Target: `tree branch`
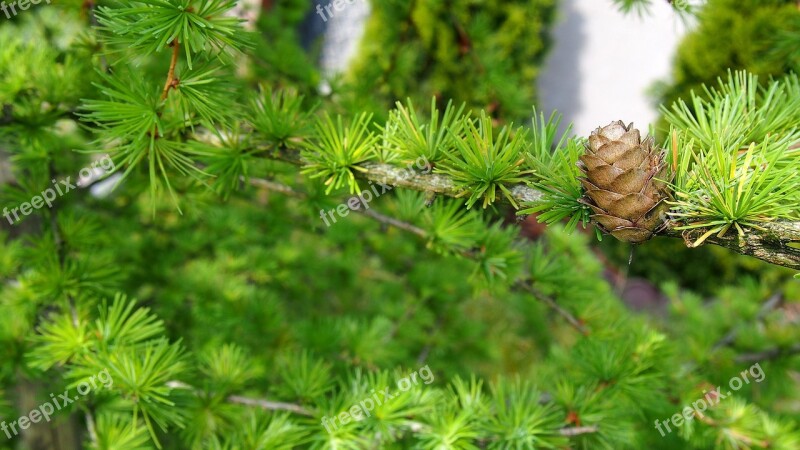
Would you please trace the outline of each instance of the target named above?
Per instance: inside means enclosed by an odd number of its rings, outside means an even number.
[[[180,49],[180,45],[177,38],[172,41],[170,45],[172,48],[172,54],[170,64],[166,81],[160,98],[163,102],[168,96],[169,90],[178,86],[178,81],[175,77],[175,71],[179,55]]]
[[[714,235],[704,242],[727,248],[741,254],[751,256],[773,264],[793,269],[800,270],[800,222],[778,221],[761,224],[762,230],[744,227],[746,234],[740,238],[736,232],[729,232],[721,237]],[[383,163],[369,162],[361,165],[364,171],[353,171],[356,177],[377,183],[451,197],[458,196],[460,192],[449,176],[433,173],[414,173],[411,177],[406,169]],[[695,240],[707,230],[700,229],[682,231],[676,229],[679,225],[670,224],[656,235],[684,239],[687,245]],[[543,197],[543,193],[526,185],[516,185],[510,189],[514,200],[519,204],[536,201]],[[298,165],[304,165],[299,151],[287,149],[276,150],[269,146],[264,153],[270,157]],[[792,248],[790,244],[799,246]]]
[[[580,320],[576,318],[568,311],[563,308],[553,299],[534,287],[531,283],[528,282],[519,284],[520,289],[524,290],[531,294],[538,300],[544,303],[565,319],[568,323],[585,336],[589,336],[589,332]]]
[[[581,427],[577,427],[563,428],[559,430],[562,436],[570,437],[575,436],[594,433],[599,431],[599,426],[583,426]]]
[[[761,307],[754,320],[756,322],[760,322],[770,312],[776,308],[783,300],[783,296],[782,292],[777,292],[768,299]],[[734,343],[736,337],[740,331],[740,327],[734,327],[721,339],[712,347],[711,352],[713,352],[721,348],[726,347]]]
[[[757,362],[775,359],[782,357],[794,355],[800,353],[800,344],[795,344],[788,347],[778,347],[772,348],[758,352],[752,353],[741,354],[736,357],[734,361],[741,363],[746,363]]]
[[[363,210],[363,211],[359,209],[359,212],[383,224],[393,226],[396,228],[409,232],[423,238],[429,237],[426,231],[413,225],[379,213],[371,209]]]
[[[306,416],[313,417],[314,413],[298,405],[287,403],[270,401],[268,400],[231,395],[227,399],[229,402],[242,405],[256,407],[272,411],[286,411]],[[562,428],[558,430],[559,434],[566,437],[570,437],[598,432],[599,426],[569,427]],[[412,421],[407,424],[413,433],[419,433],[425,429],[427,425],[420,422]]]
[[[773,264],[790,268],[800,271],[800,246],[794,247],[789,245],[800,245],[800,222],[777,221],[760,224],[763,230],[744,227],[745,233],[741,238],[736,232],[731,231],[722,236],[713,235],[704,242],[727,248],[741,254],[751,256]],[[681,231],[671,227],[658,234],[671,237],[682,238],[688,246],[707,231],[703,229],[686,230]]]
[[[232,395],[227,398],[228,402],[249,406],[253,406],[272,411],[286,411],[306,416],[313,416],[313,413],[299,405],[281,402],[269,401],[270,400],[257,399],[234,395]]]
[[[248,397],[236,395],[231,395],[226,398],[230,403],[259,408],[271,411],[285,411],[309,417],[315,417],[314,412],[299,405],[295,404]],[[600,426],[592,425],[593,426],[571,427],[566,427],[558,430],[562,436],[570,437],[598,432]],[[178,381],[171,381],[166,384],[172,388],[176,389],[178,388],[190,390],[193,394],[198,395],[200,391],[185,383]],[[419,433],[427,426],[423,423],[412,421],[408,423],[410,430],[414,433]]]

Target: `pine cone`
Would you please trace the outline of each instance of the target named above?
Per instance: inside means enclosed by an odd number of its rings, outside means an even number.
[[[616,121],[605,127],[599,128],[591,134],[585,153],[578,164],[585,174],[580,180],[585,189],[585,195],[581,201],[594,211],[592,218],[605,232],[625,242],[640,243],[650,239],[658,227],[663,224],[662,215],[669,208],[665,201],[670,196],[665,177],[667,173],[663,150],[656,148],[652,137],[641,139],[639,130],[634,128],[632,123],[626,127],[622,121]]]

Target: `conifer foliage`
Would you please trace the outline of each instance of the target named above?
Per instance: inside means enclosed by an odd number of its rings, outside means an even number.
[[[601,145],[557,131],[560,117],[534,111],[530,125],[513,125],[532,72],[514,73],[530,55],[503,53],[523,37],[488,31],[498,22],[513,31],[550,15],[550,2],[376,2],[378,25],[388,11],[402,10],[414,24],[386,37],[396,64],[407,62],[409,42],[421,43],[430,57],[430,85],[408,88],[409,66],[381,67],[392,90],[368,97],[360,83],[344,80],[336,96],[317,96],[308,84],[316,76],[299,64],[266,78],[259,75],[280,50],[268,47],[281,21],[262,20],[260,33],[248,33],[232,14],[233,0],[123,0],[32,11],[0,29],[0,145],[11,163],[0,196],[8,224],[0,237],[0,448],[179,449],[676,449],[798,449],[798,285],[787,268],[765,284],[743,279],[706,299],[668,283],[661,287],[670,301],[661,317],[632,313],[602,276],[606,268],[577,228],[599,220],[594,189],[592,155],[615,167]],[[634,147],[648,171],[638,192],[666,210],[658,227],[646,226],[646,234],[683,235],[689,244],[714,243],[798,270],[800,82],[794,74],[760,84],[756,76],[738,71],[704,93],[664,109],[672,130],[666,142],[643,141],[621,123],[603,132]],[[440,88],[447,75],[466,71],[433,29],[477,59],[475,90],[462,89],[460,102]],[[541,240],[523,239],[507,217],[533,213],[550,225]],[[50,207],[37,207],[53,185],[72,185],[77,172],[81,180]],[[273,6],[277,18],[293,17],[297,3]],[[108,154],[112,163],[104,174],[93,164]],[[375,52],[368,37],[361,56]],[[388,96],[394,106],[375,112]],[[540,52],[543,39],[525,49]],[[470,45],[489,47],[478,55]]]

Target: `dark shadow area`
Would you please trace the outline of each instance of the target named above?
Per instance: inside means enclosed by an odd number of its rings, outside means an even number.
[[[579,63],[586,41],[585,24],[586,20],[576,7],[577,0],[564,0],[560,5],[558,24],[552,29],[552,37],[554,45],[544,65],[544,70],[539,79],[540,109],[548,115],[550,111],[557,110],[563,115],[560,131],[564,131],[569,123],[573,121],[583,106],[579,89],[581,76]]]

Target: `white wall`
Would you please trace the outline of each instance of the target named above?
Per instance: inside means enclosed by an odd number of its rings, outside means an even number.
[[[370,14],[370,7],[369,2],[362,0],[352,0],[343,2],[345,6],[339,11],[332,9],[333,15],[329,16],[324,9],[314,16],[314,20],[324,20],[329,25],[324,39],[321,58],[321,67],[324,74],[329,76],[342,71],[346,68],[358,51],[358,46],[364,32],[364,28]],[[316,0],[321,6],[329,5],[328,1]]]
[[[563,114],[565,123],[574,122],[574,133],[586,135],[599,126],[603,126],[614,120],[633,122],[642,130],[657,119],[657,107],[647,95],[647,91],[655,81],[670,77],[672,57],[686,27],[680,16],[673,11],[665,0],[653,0],[650,15],[641,16],[620,13],[610,0],[562,0],[558,22],[553,33],[554,44],[539,82],[540,107],[546,114],[555,109]]]

